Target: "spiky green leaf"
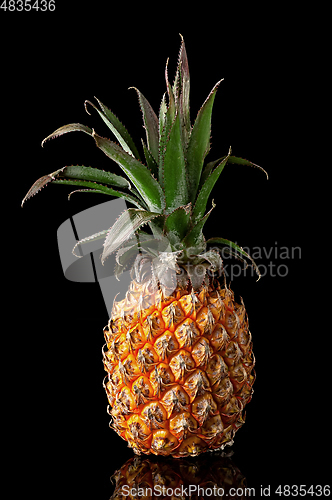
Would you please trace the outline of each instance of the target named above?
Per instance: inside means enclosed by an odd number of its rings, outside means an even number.
[[[23,199],[21,205],[23,207],[24,202],[39,192],[44,186],[53,181],[54,181],[55,178],[65,167],[62,168],[50,174],[48,174],[39,178],[31,187]]]
[[[209,176],[217,164],[218,164],[223,161],[226,157],[227,156],[222,156],[224,157],[219,158],[216,160],[207,163],[202,172],[200,181],[199,185],[199,189],[202,187],[206,180]]]
[[[141,227],[160,215],[159,213],[150,212],[145,210],[129,209],[124,211],[113,225],[108,231],[104,244],[104,247],[101,259],[103,265],[106,258],[117,249],[125,242]]]
[[[97,145],[106,155],[117,163],[122,169],[135,186],[137,190],[145,201],[151,212],[162,212],[164,205],[164,195],[160,186],[147,167],[127,153],[119,146],[108,139],[103,138],[94,132],[92,133]]]
[[[173,90],[176,101],[177,108],[180,115],[182,140],[185,150],[187,146],[191,128],[190,119],[189,97],[190,93],[190,80],[188,59],[183,37],[180,34],[182,41],[179,56],[177,70]]]
[[[88,112],[86,104],[89,104],[96,110],[105,123],[115,136],[124,150],[136,158],[140,160],[140,156],[135,144],[127,129],[125,127],[116,116],[112,113],[110,109],[105,106],[100,100],[95,97],[99,104],[101,111],[92,103],[89,101],[85,101],[85,107],[87,112]]]
[[[106,235],[108,230],[103,230],[99,232],[84,238],[78,241],[75,245],[72,250],[73,255],[79,258],[83,256],[81,255],[77,255],[76,252],[76,248],[80,245],[85,244],[91,242],[93,242],[97,240],[104,239]]]
[[[188,184],[184,153],[182,143],[180,123],[180,117],[178,113],[172,126],[166,146],[162,170],[163,174],[165,196],[166,202],[166,210],[168,214],[181,206],[187,205],[189,201],[188,196]]]
[[[53,184],[68,185],[79,187],[87,188],[96,192],[105,194],[116,197],[122,198],[138,207],[138,208],[145,209],[145,204],[139,199],[129,194],[119,191],[113,189],[95,182],[80,180],[69,179],[63,178],[56,178],[53,182]]]
[[[154,111],[152,107],[148,101],[140,91],[135,87],[129,87],[136,90],[138,96],[139,102],[143,116],[143,119],[146,132],[147,144],[150,151],[156,162],[158,161],[159,141],[159,125],[157,116]]]
[[[206,180],[203,185],[197,197],[193,212],[193,223],[195,223],[204,216],[206,210],[206,206],[210,195],[212,190],[220,175],[226,164],[229,157],[231,150],[229,153],[220,163],[213,171]]]
[[[86,133],[89,135],[92,135],[92,129],[86,126],[79,123],[72,123],[63,126],[59,128],[52,133],[43,140],[41,144],[43,148],[46,141],[60,136],[70,132],[79,131]]]
[[[205,224],[210,214],[216,205],[212,199],[212,207],[209,212],[208,212],[198,221],[196,223],[190,231],[185,237],[182,241],[182,245],[186,248],[196,248],[195,253],[199,253],[205,250],[205,239],[202,231]]]
[[[117,187],[130,189],[130,184],[128,180],[121,176],[105,171],[96,168],[90,167],[80,166],[67,166],[59,172],[61,177],[84,180],[96,182],[114,186]]]
[[[166,95],[164,92],[160,107],[159,112],[159,142],[166,122],[166,116],[167,110],[166,99]]]
[[[264,172],[268,180],[268,174],[263,168],[256,164],[245,159],[233,156],[229,156],[228,161],[228,163],[243,165],[247,166],[251,166],[257,168],[263,172]]]
[[[147,167],[148,167],[152,174],[156,177],[158,177],[158,166],[155,160],[150,151],[147,147],[144,141],[142,140],[143,149]]]
[[[183,239],[187,233],[190,221],[191,211],[191,202],[188,205],[180,207],[175,210],[165,218],[165,231],[168,237],[171,244],[174,245],[179,244]]]
[[[194,124],[189,141],[187,152],[187,168],[189,184],[190,201],[194,202],[195,200],[198,187],[205,158],[210,148],[211,122],[213,105],[217,89],[222,80],[220,80],[214,87],[199,111]]]
[[[168,110],[169,120],[172,124],[175,117],[176,111],[176,103],[175,98],[172,87],[171,86],[169,82],[168,75],[168,65],[169,59],[167,59],[165,70],[165,77],[168,96]]]

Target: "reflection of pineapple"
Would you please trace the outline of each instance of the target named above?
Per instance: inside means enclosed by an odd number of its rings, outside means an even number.
[[[230,152],[225,156],[204,166],[205,157],[209,151],[212,107],[219,83],[212,89],[191,127],[189,112],[189,71],[185,46],[182,42],[174,85],[170,86],[166,70],[168,105],[164,94],[158,119],[145,97],[137,90],[148,141],[143,144],[146,166],[141,162],[139,153],[128,132],[114,114],[99,101],[100,109],[92,105],[115,135],[120,145],[101,137],[92,129],[77,123],[64,126],[52,133],[47,139],[73,131],[82,131],[92,136],[100,149],[119,165],[128,178],[89,167],[77,166],[65,167],[36,181],[23,201],[33,195],[49,182],[77,186],[82,191],[90,191],[124,198],[136,207],[126,210],[109,230],[85,239],[81,243],[106,235],[102,261],[116,250],[117,274],[121,273],[136,254],[132,281],[125,299],[114,303],[112,316],[105,332],[104,366],[108,374],[104,383],[113,420],[112,427],[126,440],[136,453],[172,454],[177,457],[196,455],[205,450],[221,448],[231,443],[235,432],[244,422],[244,407],[251,398],[254,379],[252,345],[244,304],[236,303],[231,290],[218,282],[216,276],[222,265],[220,254],[221,247],[243,259],[251,259],[239,246],[222,238],[205,239],[202,230],[211,210],[206,211],[209,195],[227,162],[254,166],[251,162],[232,156]],[[152,235],[141,229],[146,224],[150,227]]]
[[[179,499],[190,498],[194,499],[217,498],[226,498],[230,496],[235,499],[244,499],[247,491],[246,480],[230,458],[216,455],[213,460],[205,455],[198,458],[194,462],[190,459],[181,459],[177,460],[167,459],[151,459],[136,457],[129,459],[112,477],[115,483],[115,488],[111,500],[116,500],[124,498],[139,499],[147,499],[168,498]]]

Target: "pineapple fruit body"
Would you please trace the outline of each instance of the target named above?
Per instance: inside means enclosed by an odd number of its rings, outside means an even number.
[[[225,286],[221,287],[217,280],[196,290],[189,286],[185,288],[178,287],[168,297],[161,289],[151,290],[151,282],[141,283],[133,280],[124,300],[114,303],[112,316],[104,332],[106,342],[103,352],[104,367],[107,372],[104,383],[109,403],[109,412],[112,417],[111,426],[126,441],[136,454],[151,454],[179,457],[194,456],[208,450],[221,449],[232,443],[235,432],[241,427],[245,419],[244,408],[251,398],[255,376],[251,337],[245,306],[235,302],[233,292]]]

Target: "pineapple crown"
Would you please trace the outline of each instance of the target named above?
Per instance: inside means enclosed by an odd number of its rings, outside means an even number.
[[[264,169],[247,160],[231,155],[231,148],[226,155],[216,160],[205,163],[205,159],[210,150],[211,124],[212,110],[217,90],[222,80],[215,85],[200,109],[192,126],[189,106],[190,80],[188,61],[184,41],[181,35],[182,40],[174,83],[170,85],[168,77],[168,60],[165,73],[167,92],[163,95],[158,116],[142,93],[135,86],[143,118],[147,139],[142,141],[145,164],[128,131],[116,116],[96,97],[99,107],[89,101],[85,101],[85,109],[89,114],[88,105],[96,111],[114,135],[118,143],[102,137],[92,129],[79,123],[73,123],[60,127],[42,141],[42,146],[48,140],[73,131],[84,132],[93,138],[98,148],[119,165],[126,177],[95,168],[83,166],[66,166],[37,180],[23,199],[22,204],[48,183],[76,186],[80,189],[71,192],[89,192],[100,193],[122,198],[136,207],[125,210],[111,228],[79,241],[76,246],[105,236],[102,258],[102,264],[108,256],[116,251],[117,275],[121,273],[129,259],[138,253],[144,252],[158,260],[153,271],[161,278],[166,268],[181,274],[184,269],[195,289],[203,283],[206,269],[217,271],[222,268],[221,249],[245,261],[250,260],[260,277],[258,268],[249,255],[235,243],[220,237],[214,237],[206,240],[203,233],[203,227],[215,205],[212,199],[212,207],[207,210],[210,194],[226,164],[238,164],[256,167],[266,173]],[[146,225],[150,226],[151,235],[141,228]],[[195,272],[199,265],[200,273]]]

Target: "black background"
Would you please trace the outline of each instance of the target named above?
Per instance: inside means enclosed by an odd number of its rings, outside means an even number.
[[[260,485],[271,486],[271,494],[280,485],[304,484],[308,486],[328,483],[327,464],[322,445],[330,435],[328,427],[324,349],[319,336],[321,325],[318,293],[313,288],[304,236],[310,209],[301,179],[303,165],[298,125],[304,120],[302,79],[309,50],[305,33],[307,19],[300,13],[238,5],[231,10],[215,3],[180,10],[177,5],[144,6],[128,4],[57,2],[55,12],[0,12],[2,53],[2,115],[3,175],[10,184],[10,209],[7,201],[3,212],[10,214],[6,251],[11,273],[6,296],[10,310],[10,341],[5,359],[10,402],[8,406],[12,432],[11,462],[18,476],[24,474],[24,491],[36,498],[109,498],[113,490],[109,478],[133,453],[108,426],[107,403],[102,384],[104,374],[101,361],[102,329],[109,319],[97,284],[68,282],[64,277],[58,255],[56,230],[69,216],[106,199],[101,195],[77,195],[67,202],[68,189],[49,185],[20,209],[21,200],[35,180],[66,165],[79,164],[118,171],[85,134],[69,134],[40,148],[41,139],[63,124],[77,121],[95,128],[102,136],[110,134],[97,115],[87,116],[83,104],[97,95],[127,126],[137,143],[144,134],[137,98],[130,85],[139,88],[157,111],[165,89],[164,68],[169,56],[169,76],[172,82],[182,33],[186,42],[191,78],[191,121],[215,83],[224,77],[216,98],[213,112],[211,161],[227,153],[230,144],[234,154],[251,160],[268,170],[269,182],[259,170],[229,164],[212,194],[217,205],[207,224],[207,236],[222,236],[250,248],[301,247],[295,258],[284,260],[274,254],[268,259],[257,259],[259,265],[287,265],[287,276],[265,276],[257,283],[251,276],[235,278],[231,287],[244,298],[254,342],[257,374],[254,397],[248,407],[246,423],[236,436],[233,459],[259,497]]]

